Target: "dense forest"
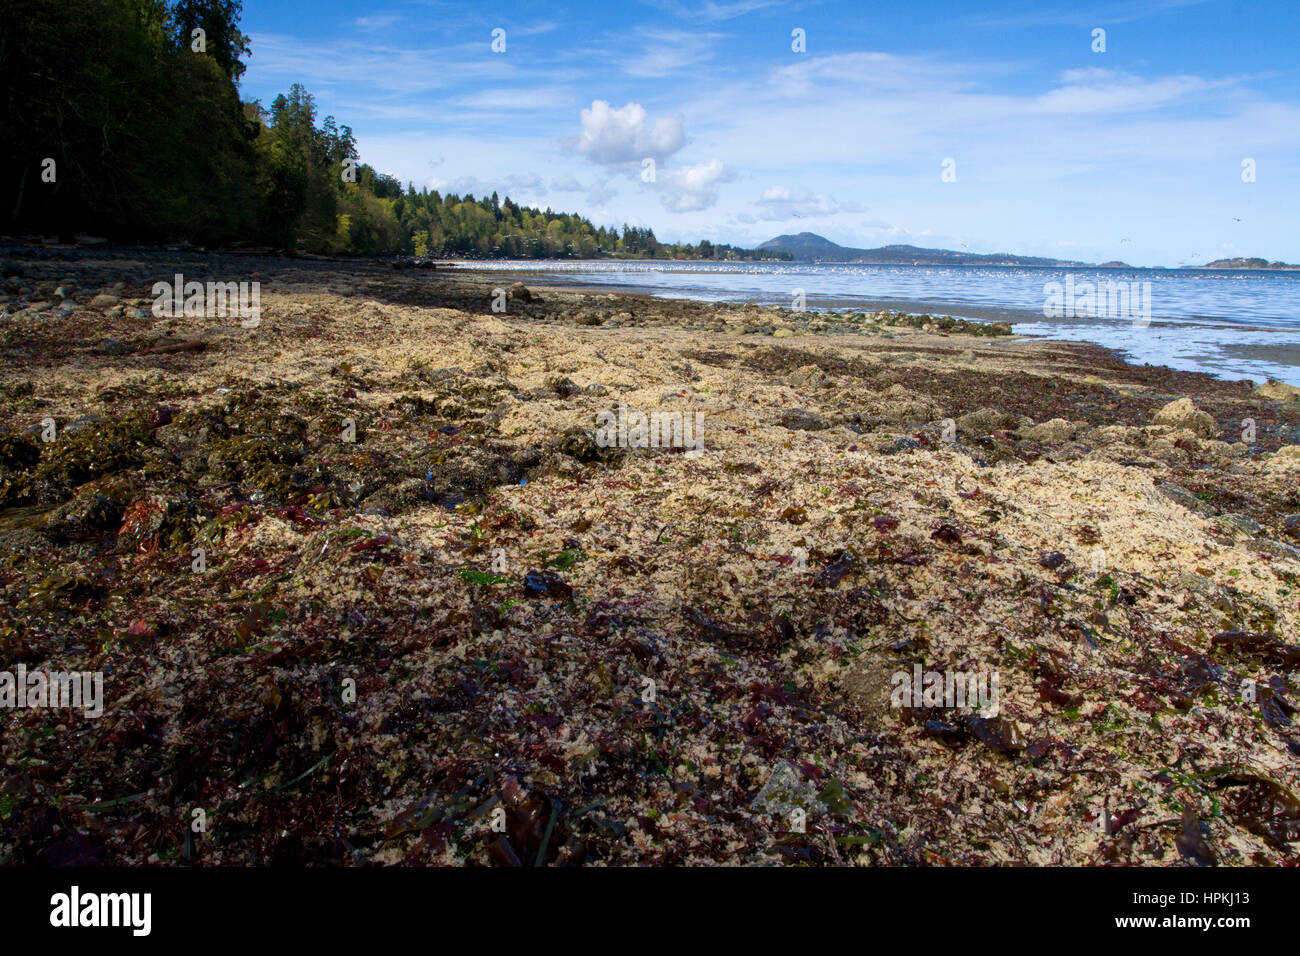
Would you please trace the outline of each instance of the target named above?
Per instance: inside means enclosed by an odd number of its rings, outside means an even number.
[[[320,119],[313,96],[298,84],[266,106],[241,100],[238,84],[251,46],[238,27],[243,5],[233,0],[0,0],[0,167],[0,231],[13,235],[93,234],[119,241],[153,243],[184,241],[211,246],[239,244],[309,252],[539,258],[612,256],[714,258],[790,258],[786,253],[748,250],[702,241],[697,245],[662,244],[647,227],[596,227],[584,217],[522,206],[494,194],[482,199],[414,188],[361,162],[352,130],[328,115]]]

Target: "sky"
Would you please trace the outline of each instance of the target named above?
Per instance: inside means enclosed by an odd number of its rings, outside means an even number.
[[[496,191],[521,203],[583,214],[598,224],[651,226],[662,241],[715,241],[751,246],[782,233],[814,232],[848,247],[893,244],[1166,266],[1244,255],[1300,263],[1300,0],[1106,0],[778,2],[774,0],[618,0],[590,3],[244,0],[243,30],[252,40],[241,95],[267,104],[296,81],[315,95],[320,110],[354,129],[362,161],[420,187],[480,196]]]

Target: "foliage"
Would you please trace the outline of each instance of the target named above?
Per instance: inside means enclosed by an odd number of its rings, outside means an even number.
[[[662,244],[648,227],[597,228],[580,216],[521,206],[508,198],[447,195],[409,185],[360,162],[353,130],[328,116],[318,120],[315,98],[297,83],[265,109],[259,102],[241,103],[237,86],[250,45],[238,27],[242,4],[237,0],[0,0],[0,19],[7,25],[0,39],[0,129],[0,230],[68,237],[80,232],[139,242],[247,243],[309,252],[531,258],[618,256],[724,259],[790,257],[780,252],[744,250],[703,241],[697,246]],[[53,182],[43,175],[53,160]]]

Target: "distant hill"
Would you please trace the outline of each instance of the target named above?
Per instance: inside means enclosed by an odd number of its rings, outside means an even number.
[[[815,234],[805,232],[794,235],[780,235],[757,246],[758,250],[788,252],[796,259],[829,262],[858,262],[867,264],[985,265],[1068,266],[1080,266],[1086,264],[1074,261],[1006,254],[974,254],[941,249],[930,249],[907,245],[891,245],[870,249],[844,247]]]
[[[1199,267],[1192,266],[1187,268],[1242,270],[1300,270],[1300,265],[1286,263],[1278,261],[1270,262],[1264,258],[1232,258],[1215,260]]]

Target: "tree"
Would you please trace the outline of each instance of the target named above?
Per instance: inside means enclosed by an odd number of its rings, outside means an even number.
[[[242,11],[242,0],[176,0],[171,15],[173,25],[172,44],[177,51],[192,49],[194,29],[203,29],[205,50],[231,81],[239,81],[246,68],[241,58],[250,54],[249,39],[239,31],[238,24]]]

